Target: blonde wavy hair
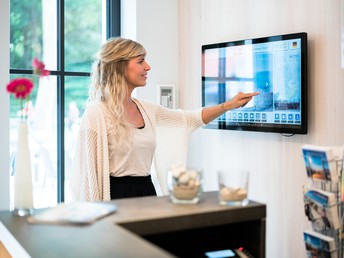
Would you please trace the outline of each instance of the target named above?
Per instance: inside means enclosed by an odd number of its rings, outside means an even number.
[[[118,38],[110,38],[102,45],[98,53],[97,58],[93,65],[92,70],[91,85],[89,95],[91,100],[101,99],[106,105],[110,112],[113,122],[114,129],[113,131],[116,142],[118,146],[122,146],[130,142],[132,127],[126,120],[124,116],[125,109],[123,103],[128,92],[125,75],[127,66],[129,61],[139,56],[146,56],[146,51],[142,45],[130,39]]]

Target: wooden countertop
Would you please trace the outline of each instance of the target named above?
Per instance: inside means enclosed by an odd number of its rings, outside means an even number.
[[[14,216],[8,211],[0,211],[0,220],[6,233],[0,232],[0,239],[12,255],[16,250],[10,250],[12,245],[4,237],[9,233],[30,256],[35,258],[44,257],[122,257],[157,257],[161,258],[174,256],[157,246],[140,237],[146,235],[164,233],[196,228],[216,226],[233,223],[264,219],[266,215],[266,206],[252,201],[246,207],[230,207],[218,205],[217,192],[207,192],[202,194],[200,203],[191,205],[175,204],[171,203],[168,197],[149,197],[122,199],[113,201],[119,209],[115,213],[91,225],[83,226],[28,224],[25,217]]]

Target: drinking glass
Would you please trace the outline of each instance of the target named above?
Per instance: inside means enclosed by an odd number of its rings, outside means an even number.
[[[231,168],[227,169],[219,170],[218,172],[219,194],[218,192],[219,202],[222,205],[239,206],[243,206],[247,205],[249,201],[248,198],[249,173],[247,170],[239,169],[232,169]]]
[[[202,179],[202,173],[200,169],[185,168],[181,166],[177,167],[173,167],[168,173],[168,183],[170,198],[173,203],[188,204],[193,204],[199,202],[202,189],[201,181]]]

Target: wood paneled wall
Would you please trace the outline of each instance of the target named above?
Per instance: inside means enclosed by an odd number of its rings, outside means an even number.
[[[336,145],[342,146],[344,142],[344,71],[341,67],[341,0],[277,0],[179,0],[180,67],[180,107],[185,108],[198,108],[201,104],[201,44],[305,31],[309,39],[308,45],[309,133],[305,135],[298,135],[287,137],[274,133],[247,132],[200,129],[192,137],[188,159],[190,166],[201,166],[205,174],[205,190],[217,190],[216,171],[224,167],[236,167],[245,168],[251,171],[249,198],[267,204],[267,258],[275,258],[306,257],[303,239],[303,230],[311,227],[304,214],[302,188],[307,181],[300,148],[303,144]]]

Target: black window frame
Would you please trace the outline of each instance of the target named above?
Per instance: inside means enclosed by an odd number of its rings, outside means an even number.
[[[57,70],[50,71],[52,76],[56,76],[57,80],[57,157],[57,203],[65,202],[65,151],[64,120],[65,114],[64,110],[65,100],[65,78],[68,76],[89,77],[91,73],[85,72],[77,72],[65,71],[64,61],[64,12],[65,0],[57,0]],[[106,38],[117,37],[121,35],[121,25],[120,0],[106,0]],[[9,74],[32,74],[34,70],[24,69],[9,69]]]

